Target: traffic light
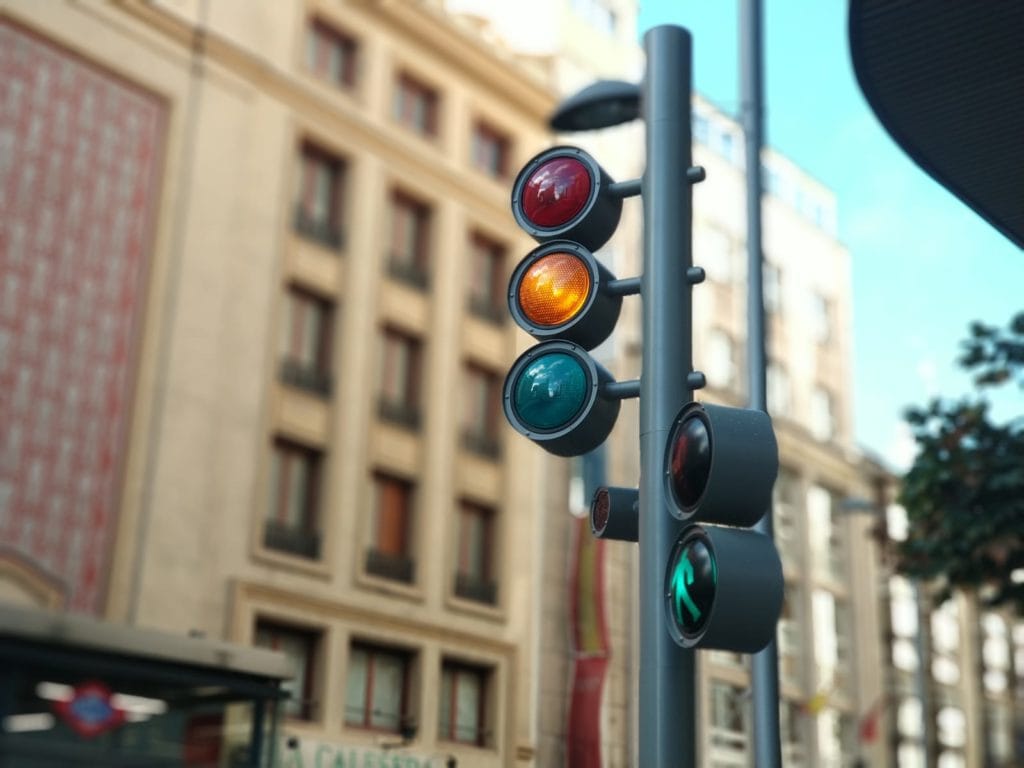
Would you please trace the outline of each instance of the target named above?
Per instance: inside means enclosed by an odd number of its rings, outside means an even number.
[[[516,359],[504,383],[503,404],[507,419],[515,429],[554,455],[571,456],[587,453],[606,439],[618,416],[621,397],[608,387],[615,383],[611,375],[587,353],[609,336],[619,316],[622,295],[629,292],[592,253],[604,245],[614,232],[621,214],[622,194],[617,192],[609,176],[588,153],[576,147],[560,146],[542,152],[527,163],[516,178],[512,192],[512,212],[518,224],[540,244],[518,264],[510,280],[508,296],[509,311],[517,324],[541,342]]]
[[[769,508],[773,484],[778,472],[778,450],[770,419],[765,412],[692,402],[683,407],[672,425],[666,447],[664,472],[671,515],[687,523],[673,543],[664,580],[665,615],[670,636],[683,647],[712,648],[747,653],[761,651],[774,637],[783,597],[783,576],[780,558],[770,537],[746,528],[756,523]]]

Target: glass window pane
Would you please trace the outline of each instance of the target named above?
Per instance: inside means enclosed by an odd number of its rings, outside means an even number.
[[[404,685],[405,663],[403,658],[394,654],[380,653],[374,656],[371,726],[394,731],[399,730],[402,712],[401,708]]]
[[[366,708],[368,673],[368,654],[364,649],[352,647],[350,651],[348,672],[346,678],[345,711],[345,719],[347,723],[360,725],[366,723]]]

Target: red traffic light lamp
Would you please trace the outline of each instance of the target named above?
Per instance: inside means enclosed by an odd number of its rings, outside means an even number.
[[[520,227],[540,243],[561,239],[575,241],[593,252],[603,246],[615,231],[621,214],[622,195],[614,190],[612,180],[600,165],[584,150],[568,146],[558,146],[540,153],[527,163],[516,178],[512,191],[512,212]]]

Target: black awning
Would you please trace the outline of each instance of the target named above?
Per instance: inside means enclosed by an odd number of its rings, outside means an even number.
[[[851,0],[849,8],[849,39],[854,70],[867,101],[898,145],[923,169],[1017,245],[1024,249],[1024,1],[1010,0]]]

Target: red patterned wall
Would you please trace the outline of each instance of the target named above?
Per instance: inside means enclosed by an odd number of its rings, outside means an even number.
[[[151,233],[151,217],[158,198],[166,107],[159,99],[17,27],[0,21],[0,550],[13,551],[63,584],[70,610],[95,613],[102,609],[114,535],[133,386]]]

